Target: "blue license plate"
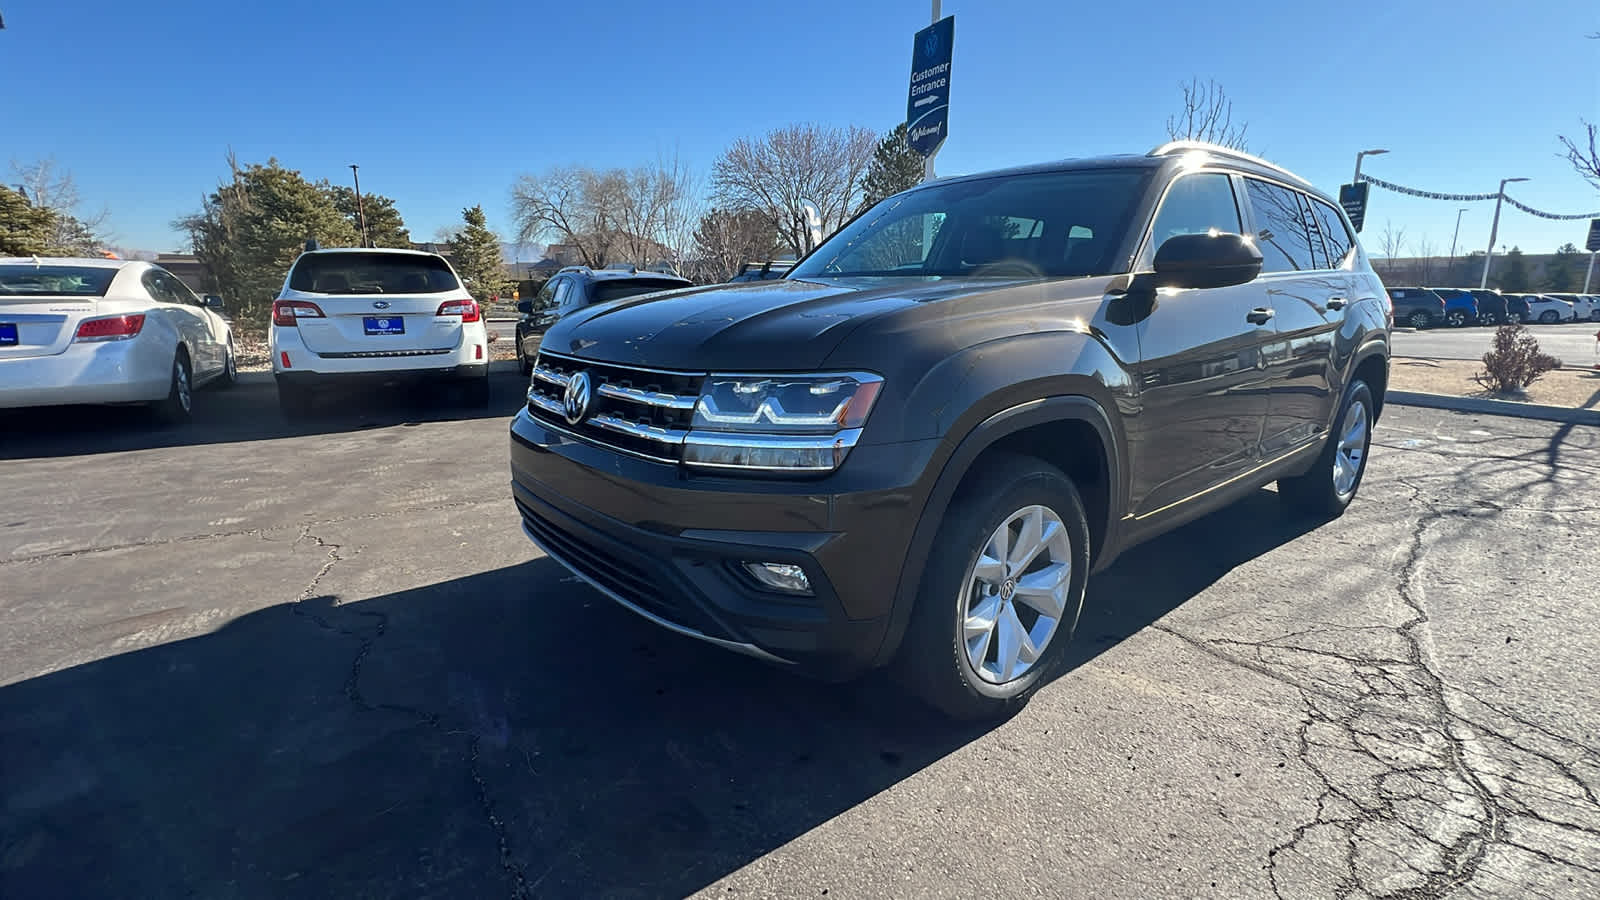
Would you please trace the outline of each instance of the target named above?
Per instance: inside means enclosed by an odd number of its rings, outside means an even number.
[[[396,316],[392,317],[363,317],[365,334],[373,335],[404,334],[404,321],[402,317]]]
[[[12,323],[0,323],[0,346],[14,346],[19,344],[19,333],[17,324]]]

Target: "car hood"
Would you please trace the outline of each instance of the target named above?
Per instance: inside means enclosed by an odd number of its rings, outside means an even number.
[[[636,297],[593,306],[563,318],[545,336],[542,347],[552,352],[631,366],[708,371],[796,371],[819,367],[846,336],[870,319],[920,304],[984,290],[1011,282],[909,278],[785,280],[733,284]]]

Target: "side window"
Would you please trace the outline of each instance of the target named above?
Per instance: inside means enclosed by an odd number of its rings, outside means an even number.
[[[153,270],[145,272],[142,278],[142,282],[145,288],[157,302],[166,303],[185,303],[184,299],[176,293],[168,282],[169,277],[163,272]]]
[[[1313,199],[1311,203],[1316,219],[1320,226],[1321,235],[1330,259],[1330,267],[1338,268],[1346,261],[1353,247],[1353,242],[1338,211],[1322,201]]]
[[[1207,233],[1212,230],[1228,233],[1240,233],[1240,218],[1229,175],[1220,173],[1204,173],[1181,177],[1170,186],[1152,226],[1150,246],[1152,253],[1168,239],[1175,236]]]
[[[1316,267],[1317,261],[1312,249],[1312,236],[1306,225],[1306,216],[1300,204],[1298,192],[1269,183],[1246,178],[1247,190],[1257,229],[1256,240],[1263,257],[1263,273],[1310,270]]]
[[[563,315],[571,311],[573,297],[575,293],[573,280],[569,278],[562,278],[557,286],[553,300],[554,311],[559,315]]]
[[[194,294],[182,280],[168,272],[163,272],[159,276],[170,294],[175,297],[175,301],[187,305],[199,307],[204,305],[201,300]]]

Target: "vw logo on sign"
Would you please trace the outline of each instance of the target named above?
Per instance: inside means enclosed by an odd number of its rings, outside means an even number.
[[[925,56],[932,58],[936,56],[940,48],[940,40],[937,31],[933,31],[926,36],[923,43]]]
[[[380,310],[389,308],[391,304],[387,301],[380,300],[373,303],[373,307]]]
[[[591,384],[587,372],[577,372],[570,377],[563,396],[563,409],[565,417],[569,424],[576,425],[588,415],[591,398]]]

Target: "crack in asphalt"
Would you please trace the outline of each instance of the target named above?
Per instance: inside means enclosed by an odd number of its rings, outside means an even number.
[[[1161,622],[1152,627],[1213,657],[1295,689],[1304,711],[1296,736],[1295,756],[1320,787],[1314,814],[1268,851],[1269,884],[1279,899],[1318,896],[1435,900],[1473,882],[1508,886],[1520,895],[1543,895],[1484,864],[1495,847],[1513,848],[1550,865],[1600,875],[1595,863],[1563,851],[1566,840],[1600,840],[1600,801],[1576,768],[1581,761],[1600,767],[1600,753],[1592,746],[1504,710],[1447,681],[1437,668],[1431,648],[1430,620],[1420,582],[1431,530],[1440,522],[1473,515],[1471,499],[1452,499],[1453,507],[1433,500],[1419,483],[1397,477],[1421,512],[1410,524],[1395,578],[1404,620],[1380,625],[1304,627],[1260,641],[1194,637]],[[1400,635],[1404,642],[1363,653],[1358,643],[1346,651],[1296,645],[1297,640],[1331,631],[1359,640],[1361,633]],[[1491,501],[1478,510],[1495,516],[1513,507]]]
[[[359,547],[345,555],[345,546],[327,540],[312,532],[313,525],[302,526],[294,544],[308,541],[327,551],[327,558],[302,592],[289,606],[293,613],[325,630],[356,640],[360,643],[342,687],[344,695],[358,709],[366,712],[383,711],[411,717],[418,723],[442,735],[451,736],[461,732],[446,731],[441,714],[403,704],[372,702],[361,690],[361,670],[377,642],[387,633],[389,618],[386,613],[370,611],[347,611],[371,622],[371,628],[363,631],[336,624],[305,604],[318,595],[320,583],[339,563],[353,558],[360,553]],[[533,896],[523,866],[515,860],[510,844],[509,830],[497,812],[488,783],[480,766],[481,735],[471,732],[465,754],[468,771],[482,815],[496,839],[499,865],[513,885],[511,896],[520,900]]]

